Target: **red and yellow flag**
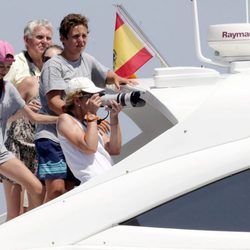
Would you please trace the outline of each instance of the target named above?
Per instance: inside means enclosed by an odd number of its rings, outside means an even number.
[[[116,13],[116,20],[114,40],[113,63],[114,71],[120,76],[127,78],[134,77],[135,75],[134,73],[141,67],[149,60],[153,57],[153,55],[146,46],[143,42],[133,31],[128,24],[124,21],[119,13]]]

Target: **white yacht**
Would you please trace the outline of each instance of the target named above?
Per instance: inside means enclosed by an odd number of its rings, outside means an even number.
[[[213,69],[200,67],[172,67],[155,69],[154,77],[150,79],[139,79],[140,84],[132,89],[124,88],[125,95],[137,92],[146,104],[141,107],[125,108],[124,111],[141,130],[140,134],[126,143],[112,170],[85,183],[60,197],[0,226],[0,249],[7,250],[51,250],[117,250],[186,249],[250,249],[250,127],[250,23],[214,25],[210,26],[208,33],[208,43],[215,52],[215,58],[211,59],[205,58],[200,51],[198,22],[196,1],[193,0],[197,54],[203,62],[228,67],[228,73],[222,74]]]

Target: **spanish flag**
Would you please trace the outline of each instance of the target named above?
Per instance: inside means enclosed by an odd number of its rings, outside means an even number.
[[[141,67],[149,60],[153,57],[153,55],[142,40],[137,36],[129,25],[129,24],[124,21],[119,13],[117,11],[116,16],[116,20],[114,40],[113,61],[113,67],[115,72],[120,76],[127,78],[132,78],[136,75],[134,73]]]

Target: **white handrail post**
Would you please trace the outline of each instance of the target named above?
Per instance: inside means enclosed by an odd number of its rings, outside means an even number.
[[[199,23],[198,13],[197,6],[197,1],[195,0],[191,0],[193,3],[193,8],[194,24],[195,42],[195,47],[197,56],[199,60],[206,63],[224,67],[226,66],[230,66],[226,63],[224,63],[216,62],[210,59],[203,56],[201,50],[200,40]]]

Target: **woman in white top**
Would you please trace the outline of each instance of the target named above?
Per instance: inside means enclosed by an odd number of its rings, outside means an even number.
[[[116,155],[120,153],[121,145],[121,133],[119,124],[118,115],[122,108],[122,106],[113,100],[110,101],[110,108],[107,107],[110,113],[110,137],[101,130],[98,130],[98,124],[99,118],[96,113],[101,105],[101,99],[99,93],[104,91],[103,89],[96,87],[92,81],[87,78],[79,77],[71,80],[65,91],[66,93],[64,113],[59,116],[57,125],[58,137],[68,165],[75,176],[77,178],[83,183],[91,178],[100,174],[109,169],[112,165],[112,161],[110,155]]]

